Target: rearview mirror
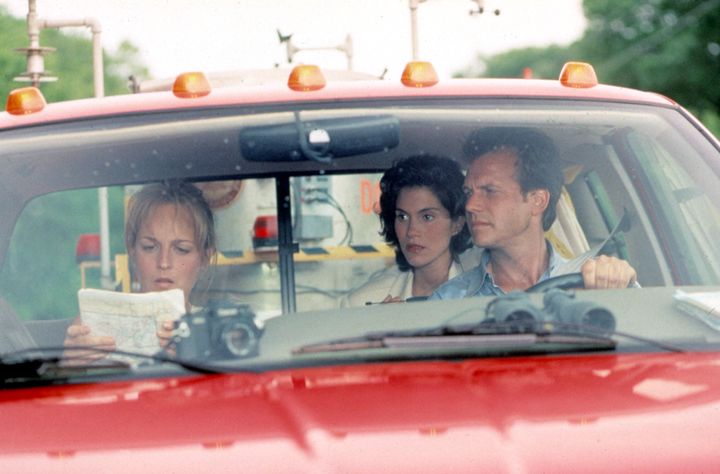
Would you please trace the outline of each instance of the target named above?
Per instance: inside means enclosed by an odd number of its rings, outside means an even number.
[[[299,161],[323,158],[329,159],[359,155],[387,150],[396,147],[399,143],[399,120],[392,116],[373,116],[318,120],[305,122],[298,120],[293,123],[277,125],[250,127],[243,129],[240,133],[240,146],[243,157],[250,161]]]

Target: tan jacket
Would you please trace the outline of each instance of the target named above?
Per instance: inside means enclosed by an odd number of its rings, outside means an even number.
[[[413,273],[409,271],[404,272],[399,270],[396,264],[371,276],[369,280],[361,286],[339,298],[338,303],[340,308],[365,306],[367,302],[378,303],[382,302],[384,298],[390,295],[394,297],[399,295],[402,300],[412,297]],[[453,262],[449,271],[449,279],[463,273],[465,269],[471,269],[477,265],[479,253],[471,249],[462,254],[460,263]]]

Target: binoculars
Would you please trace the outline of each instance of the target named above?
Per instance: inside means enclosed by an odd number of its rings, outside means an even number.
[[[607,309],[592,302],[576,300],[574,294],[559,290],[551,290],[546,293],[544,297],[544,305],[546,311],[554,316],[554,321],[564,324],[576,326],[582,330],[597,332],[603,334],[611,334],[615,329],[616,324],[613,314]]]
[[[543,301],[545,307],[541,309],[533,305],[527,294],[523,292],[511,292],[490,302],[486,309],[486,319],[482,325],[493,325],[502,324],[507,332],[525,332],[538,331],[546,322],[564,326],[575,331],[606,335],[612,333],[615,329],[615,318],[609,310],[592,302],[576,300],[574,294],[560,289],[554,289],[545,293]]]

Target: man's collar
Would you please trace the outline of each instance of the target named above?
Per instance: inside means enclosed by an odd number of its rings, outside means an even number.
[[[566,261],[554,248],[551,244],[549,240],[546,240],[546,244],[548,252],[549,259],[548,260],[549,264],[548,267],[544,273],[543,277],[546,278],[560,265]]]
[[[479,263],[475,270],[478,272],[478,278],[473,278],[469,283],[467,295],[477,295],[480,289],[489,284],[494,285],[491,275],[487,271],[488,264],[490,260],[490,253],[489,249],[483,249],[481,255]]]
[[[487,270],[490,259],[491,253],[490,249],[483,249],[481,255],[480,262],[477,269],[480,278],[474,278],[470,283],[467,294],[472,295],[479,291],[483,287],[487,285],[496,286],[491,274]],[[549,240],[545,240],[546,246],[548,253],[548,260],[549,264],[541,276],[538,282],[548,278],[551,272],[558,266],[565,262],[561,255],[555,251]]]

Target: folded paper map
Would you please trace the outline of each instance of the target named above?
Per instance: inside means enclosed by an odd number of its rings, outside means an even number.
[[[155,354],[161,349],[157,335],[158,325],[164,321],[177,319],[185,313],[184,293],[180,288],[161,292],[135,293],[124,293],[113,291],[93,289],[82,289],[77,292],[82,323],[90,327],[93,336],[113,336],[118,350],[147,354]],[[111,359],[138,362],[128,357],[113,355]]]

